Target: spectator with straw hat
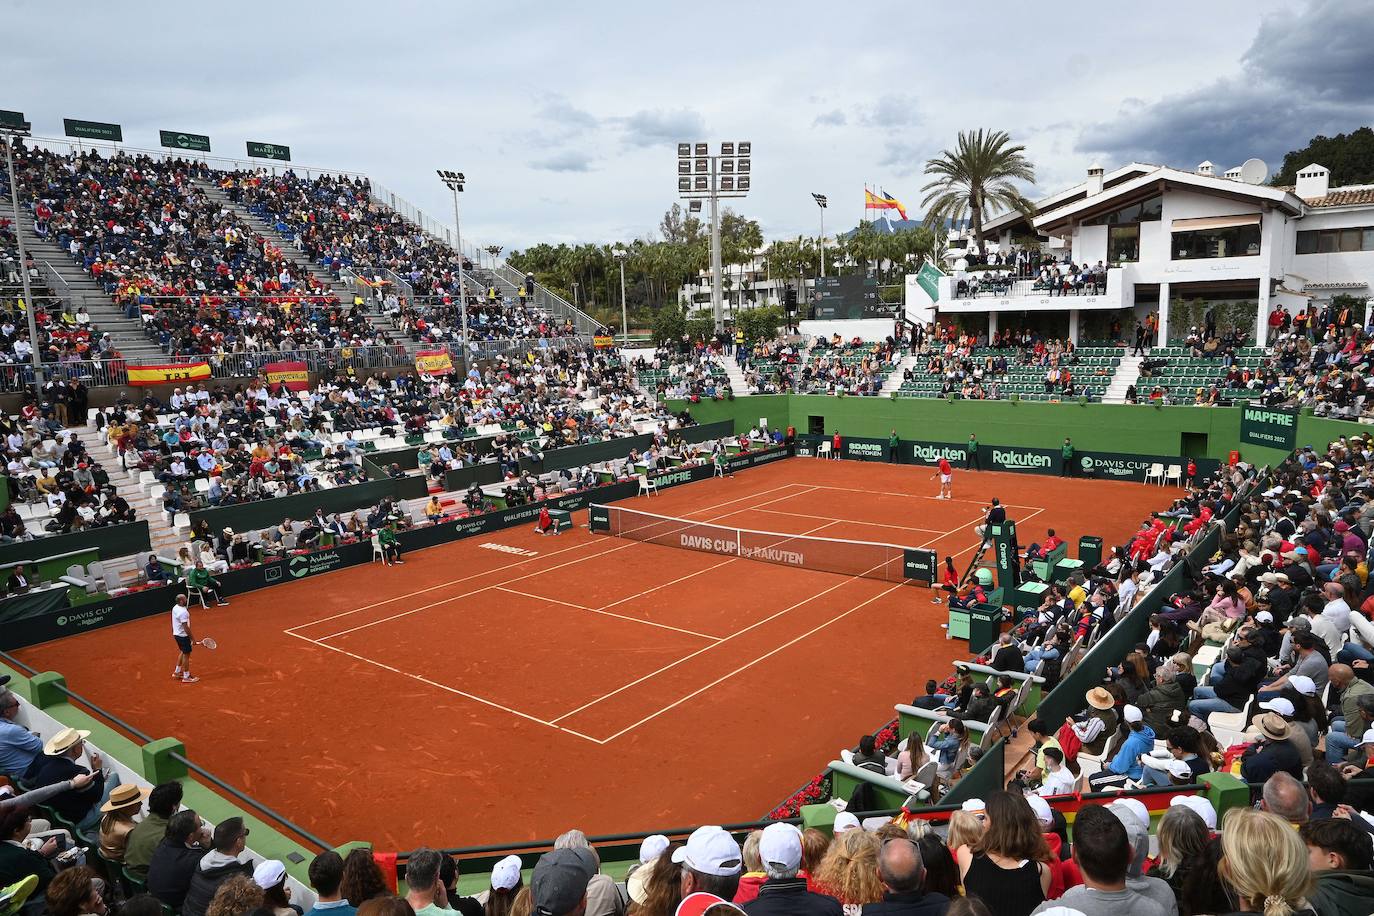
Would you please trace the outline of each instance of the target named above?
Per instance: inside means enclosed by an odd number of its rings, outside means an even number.
[[[149,787],[132,784],[122,784],[112,790],[107,801],[100,808],[102,815],[99,826],[99,845],[102,858],[116,862],[123,862],[129,835],[136,825],[134,818],[151,792]]]

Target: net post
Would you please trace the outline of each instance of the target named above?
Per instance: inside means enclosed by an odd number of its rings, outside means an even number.
[[[589,508],[589,529],[593,532],[609,533],[611,529],[610,518],[610,507],[600,504],[592,504]]]

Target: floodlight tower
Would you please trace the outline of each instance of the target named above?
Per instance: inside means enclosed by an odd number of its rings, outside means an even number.
[[[436,172],[445,185],[452,191],[455,221],[456,245],[459,256],[458,266],[462,344],[463,348],[463,359],[465,367],[469,356],[469,342],[465,277],[463,264],[464,258],[461,235],[458,194],[464,190],[465,180],[464,173],[440,169]]]
[[[719,216],[719,199],[741,198],[747,195],[751,185],[751,141],[720,142],[720,153],[712,155],[708,143],[678,143],[678,188],[680,197],[690,200],[709,200],[711,227],[711,271],[713,320],[717,332],[724,331],[721,253]]]

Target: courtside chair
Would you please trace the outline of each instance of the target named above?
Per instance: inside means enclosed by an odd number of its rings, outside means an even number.
[[[1181,485],[1182,470],[1182,466],[1177,464],[1173,464],[1168,466],[1165,476],[1165,482],[1171,482],[1176,486]]]
[[[656,483],[645,474],[638,474],[639,490],[639,495],[656,495],[658,490]]]
[[[382,561],[385,565],[385,557],[379,534],[375,533],[371,537],[370,541],[372,548],[372,561]]]
[[[832,454],[833,448],[833,444],[828,441],[821,441],[818,445],[815,454],[815,458],[829,458]]]
[[[199,587],[191,586],[188,581],[184,586],[188,596],[188,605],[190,601],[198,601],[202,609],[208,610],[208,605],[203,590]]]
[[[1149,468],[1145,477],[1144,483],[1148,484],[1153,481],[1163,486],[1165,482],[1165,469],[1163,463],[1152,463]]]

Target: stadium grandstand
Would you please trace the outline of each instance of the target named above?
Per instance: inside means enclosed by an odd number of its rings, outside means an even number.
[[[629,150],[662,147],[664,194],[676,143],[681,207],[628,247],[547,245],[548,259],[462,236],[457,215],[463,174],[439,171],[456,209],[451,228],[381,184],[388,166],[352,136],[367,172],[296,165],[287,146],[247,141],[248,159],[209,154],[210,138],[164,131],[161,150],[124,142],[121,125],[66,120],[64,137],[40,136],[20,112],[1,111],[0,318],[0,916],[1369,916],[1374,913],[1374,358],[1374,193],[1344,157],[1318,153],[1272,179],[1257,158],[1236,167],[1092,164],[1084,180],[1030,200],[1035,173],[1005,133],[970,133],[929,165],[928,219],[910,220],[896,195],[864,185],[865,221],[827,237],[822,193],[820,236],[764,242],[758,223],[716,208],[773,167],[750,142],[678,143],[671,111],[601,119],[551,95],[537,117],[559,143],[615,124]],[[500,140],[512,219],[483,216],[518,241],[603,235],[600,213],[578,213],[586,228],[538,223],[564,204],[522,188],[508,136],[477,117],[481,79],[454,94],[452,110]],[[948,177],[953,155],[987,142],[1006,167],[994,183]],[[360,66],[387,23],[353,19],[334,66]],[[815,117],[813,132],[892,121],[884,103]],[[396,137],[363,95],[342,96],[350,130]],[[529,167],[576,181],[602,162],[556,152]],[[543,49],[472,31],[509,51],[511,78]],[[284,53],[309,42],[281,31]]]

